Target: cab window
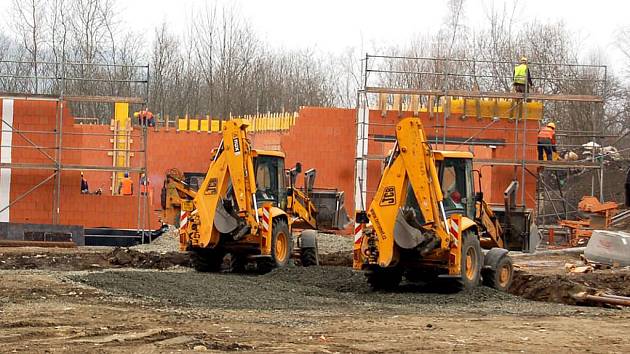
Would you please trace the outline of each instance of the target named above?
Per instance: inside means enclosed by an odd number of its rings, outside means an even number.
[[[467,165],[465,159],[453,159],[441,160],[438,165],[440,176],[440,183],[444,199],[443,200],[444,207],[446,211],[458,211],[466,214],[466,207],[468,191],[467,180]]]
[[[281,158],[270,156],[260,156],[255,158],[254,162],[255,166],[256,196],[259,208],[263,202],[271,202],[275,206],[284,207],[283,203],[286,203],[286,193],[284,190],[284,166],[283,161]]]

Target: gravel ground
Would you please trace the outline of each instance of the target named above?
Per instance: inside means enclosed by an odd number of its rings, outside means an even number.
[[[155,239],[151,243],[138,245],[130,247],[132,249],[141,252],[175,252],[179,250],[179,240],[178,229],[173,226],[169,226],[168,231],[164,232],[162,235]]]
[[[345,267],[286,267],[261,276],[250,276],[239,274],[219,274],[188,272],[108,271],[70,276],[73,280],[117,294],[153,299],[165,304],[216,309],[228,309],[311,310],[326,311],[351,307],[355,311],[386,311],[390,313],[417,313],[454,314],[462,312],[486,314],[516,314],[536,316],[549,315],[573,315],[606,309],[580,308],[563,305],[530,301],[485,287],[457,293],[442,293],[413,284],[405,284],[395,293],[376,293],[369,290],[363,275]]]
[[[352,237],[333,234],[322,233],[318,233],[318,252],[321,254],[330,254],[339,252],[343,252],[348,254],[352,254],[353,245],[353,241]]]

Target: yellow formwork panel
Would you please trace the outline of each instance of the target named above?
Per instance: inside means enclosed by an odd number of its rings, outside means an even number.
[[[542,118],[543,110],[543,106],[542,102],[529,102],[524,105],[524,108],[521,113],[520,104],[519,100],[493,99],[484,99],[480,100],[476,99],[451,99],[451,113],[456,114],[465,114],[468,116],[479,116],[483,118],[490,118],[494,117],[505,118],[511,118],[524,117],[531,119],[538,120]]]
[[[119,121],[119,126],[123,126],[126,127],[129,119],[129,104],[125,102],[116,102],[115,105],[115,119],[118,123]]]
[[[281,121],[281,125],[280,129],[283,130],[288,130],[290,125],[289,124],[289,116],[284,116]]]
[[[202,119],[204,120],[200,120],[200,131],[206,132],[209,131],[209,120],[207,119]]]
[[[197,119],[189,119],[189,131],[198,131],[199,129],[199,120]]]
[[[127,128],[131,126],[129,123],[129,104],[125,102],[115,102],[114,117],[117,130],[115,134],[114,149],[116,150],[114,162],[115,167],[123,167],[127,166],[127,153],[130,145],[127,139],[129,138],[129,134],[127,134]],[[115,172],[114,175],[113,188],[116,188],[119,182],[124,176],[124,172]]]
[[[221,125],[218,120],[214,119],[210,121],[210,131],[214,133],[218,133],[221,126]]]
[[[178,123],[177,128],[179,131],[184,131],[188,130],[188,119],[186,118],[182,118],[184,119],[178,119]]]

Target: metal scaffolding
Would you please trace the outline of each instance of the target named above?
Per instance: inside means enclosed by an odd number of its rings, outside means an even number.
[[[55,102],[56,108],[54,130],[25,130],[17,129],[3,119],[2,130],[17,134],[28,144],[17,146],[13,144],[7,148],[34,149],[46,157],[46,163],[25,163],[1,162],[0,168],[7,169],[47,170],[51,172],[47,177],[10,201],[8,205],[0,205],[0,212],[8,208],[50,181],[54,180],[51,224],[59,224],[61,220],[61,176],[63,171],[81,171],[130,172],[147,173],[147,130],[144,126],[139,133],[131,136],[139,139],[141,148],[124,152],[143,154],[138,167],[105,165],[72,164],[64,162],[63,156],[65,151],[88,151],[117,152],[116,148],[110,149],[83,147],[75,147],[64,145],[64,138],[74,135],[87,136],[107,136],[111,138],[111,134],[63,132],[64,112],[66,102],[81,106],[104,104],[111,104],[111,108],[104,110],[105,114],[113,114],[113,103],[122,102],[133,104],[146,105],[149,93],[149,65],[106,64],[71,62],[43,62],[0,60],[0,98],[33,101],[44,101]],[[148,199],[146,194],[138,193],[138,217],[137,230],[144,235],[148,227]],[[54,146],[40,146],[27,136],[54,135]]]
[[[599,180],[599,198],[603,198],[604,161],[593,154],[590,159],[575,161],[549,161],[527,160],[527,152],[537,147],[527,143],[526,134],[540,130],[540,120],[532,127],[532,120],[528,119],[528,109],[522,109],[524,102],[543,102],[543,117],[548,105],[584,104],[588,106],[592,126],[580,131],[557,130],[557,135],[569,138],[584,138],[600,144],[602,139],[609,136],[603,133],[602,117],[604,101],[603,94],[607,85],[607,66],[560,63],[529,63],[536,86],[536,91],[520,93],[512,91],[514,62],[502,61],[373,55],[366,54],[361,63],[362,81],[357,94],[357,140],[355,162],[355,210],[366,210],[367,196],[367,166],[369,160],[379,160],[385,157],[368,152],[368,141],[380,139],[370,134],[370,126],[393,126],[393,124],[370,122],[370,107],[391,104],[396,111],[418,114],[421,106],[433,121],[433,125],[427,127],[429,137],[435,146],[455,145],[460,146],[484,145],[489,147],[493,142],[478,138],[483,132],[497,130],[514,135],[514,155],[512,159],[475,159],[475,163],[490,166],[514,166],[513,179],[524,186],[528,173],[536,178],[539,193],[549,193],[549,184],[539,178],[538,169],[555,170],[585,169],[599,172],[598,177],[594,173],[592,180],[592,194],[596,193],[596,180]],[[450,104],[454,98],[464,99],[464,115],[479,116],[479,111],[466,113],[466,99],[491,101],[508,100],[512,102],[514,128],[505,129],[493,126],[500,119],[495,115],[485,127],[460,126],[448,121],[452,114]],[[466,128],[472,132],[467,139],[454,139],[448,136],[448,131],[453,128]],[[526,190],[521,187],[520,204],[525,206]],[[568,148],[582,146],[566,144]],[[380,107],[384,114],[387,109]]]

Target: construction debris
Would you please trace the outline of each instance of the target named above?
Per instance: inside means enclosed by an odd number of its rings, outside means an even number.
[[[558,223],[569,230],[569,244],[574,247],[586,245],[593,232],[594,229],[609,229],[613,224],[614,217],[619,213],[618,204],[612,201],[601,203],[596,197],[590,196],[583,196],[578,205],[578,210],[588,219],[574,220],[562,220]]]
[[[622,157],[617,148],[613,146],[607,146],[603,147],[602,146],[592,141],[581,145],[585,149],[582,153],[585,159],[602,158],[606,160],[618,161],[622,159]]]
[[[589,265],[578,265],[570,263],[565,263],[565,271],[568,273],[589,273],[594,271],[593,267]]]
[[[591,302],[599,304],[615,305],[622,306],[630,306],[630,297],[620,296],[603,293],[596,295],[591,295],[586,292],[581,292],[574,295],[577,300],[587,302]]]
[[[599,230],[595,230],[592,235],[584,252],[585,258],[590,262],[595,262],[610,265],[614,267],[623,267],[630,266],[630,233],[621,231]]]

